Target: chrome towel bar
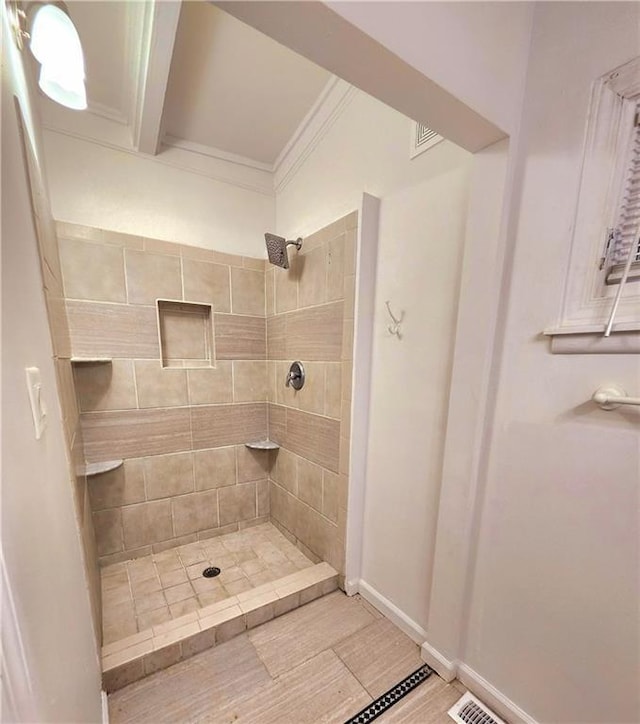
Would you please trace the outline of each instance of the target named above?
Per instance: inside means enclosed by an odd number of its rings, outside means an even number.
[[[612,410],[621,405],[627,405],[640,406],[640,397],[629,397],[623,388],[616,385],[612,384],[610,385],[602,386],[597,389],[592,396],[592,400],[603,410]]]

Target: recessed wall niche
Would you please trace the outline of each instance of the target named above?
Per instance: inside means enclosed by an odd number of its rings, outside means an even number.
[[[188,368],[215,367],[215,357],[212,306],[207,304],[167,300],[157,300],[157,307],[161,360],[163,368]]]

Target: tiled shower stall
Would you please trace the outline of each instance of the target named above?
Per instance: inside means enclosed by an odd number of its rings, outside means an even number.
[[[310,577],[313,564],[325,561],[343,577],[347,504],[357,217],[355,212],[306,238],[288,270],[272,267],[267,261],[59,222],[57,226],[69,332],[74,391],[67,373],[63,385],[69,399],[74,393],[80,416],[74,446],[79,514],[84,527],[94,526],[96,554],[85,544],[88,569],[97,555],[102,577],[102,596],[97,575],[90,576],[96,612],[102,607],[104,653],[117,658],[128,639],[150,656],[158,634],[166,636],[172,622],[190,624],[208,608],[225,605],[282,582],[281,595],[288,593],[296,575]],[[288,366],[296,359],[305,364],[306,384],[299,392],[284,385]],[[142,665],[143,674],[178,659],[166,654]],[[278,444],[278,450],[251,450],[244,444],[268,439]],[[200,576],[203,565],[220,565],[221,575],[208,582]],[[121,467],[88,476],[101,463],[123,459]],[[114,686],[139,677],[122,672]]]

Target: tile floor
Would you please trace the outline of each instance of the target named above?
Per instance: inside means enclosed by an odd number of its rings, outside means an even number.
[[[312,562],[305,556],[269,522],[255,527],[218,537],[185,545],[156,554],[104,567],[101,571],[103,610],[103,645],[114,642],[214,603],[312,566]],[[208,566],[218,566],[222,572],[217,578],[206,579],[202,575],[202,570]]]
[[[109,695],[109,713],[112,724],[179,722],[209,723],[311,724],[317,722],[343,722],[421,665],[418,647],[388,620],[359,597],[348,598],[341,592],[335,592],[301,607],[235,638]],[[379,722],[401,722],[405,724],[451,724],[446,712],[464,691],[458,683],[447,684],[433,673],[428,680],[379,718]]]

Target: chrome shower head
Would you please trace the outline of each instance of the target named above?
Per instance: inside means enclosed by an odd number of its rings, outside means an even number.
[[[302,245],[302,238],[292,241],[287,241],[284,237],[280,237],[269,233],[265,233],[265,240],[269,261],[274,265],[285,269],[289,269],[289,263],[287,250],[287,246],[294,245],[299,251]]]

